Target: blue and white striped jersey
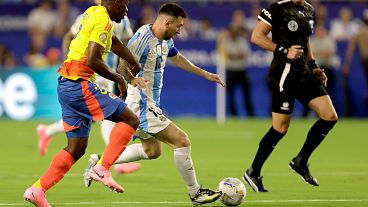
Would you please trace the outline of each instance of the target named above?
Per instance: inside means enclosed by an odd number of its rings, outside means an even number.
[[[160,107],[160,98],[161,90],[163,86],[163,77],[165,64],[168,57],[172,57],[178,54],[178,50],[174,47],[174,43],[172,39],[168,40],[161,40],[155,37],[152,31],[152,25],[143,25],[134,35],[130,40],[127,47],[132,53],[141,66],[141,70],[138,74],[139,77],[143,77],[147,82],[147,86],[145,89],[141,89],[135,88],[129,85],[128,90],[128,96],[127,100],[137,103],[139,103],[141,107],[146,108],[149,106],[153,106]]]

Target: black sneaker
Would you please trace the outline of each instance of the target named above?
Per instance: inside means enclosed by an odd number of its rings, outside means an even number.
[[[211,203],[217,200],[222,194],[220,191],[213,191],[209,189],[202,189],[202,186],[198,191],[194,198],[190,197],[193,204],[194,205],[200,205],[208,203]]]
[[[313,177],[310,173],[308,165],[301,165],[300,163],[296,162],[295,158],[289,163],[289,167],[294,171],[300,175],[304,181],[314,186],[319,186],[317,179]]]
[[[266,190],[263,185],[262,178],[263,178],[262,176],[258,177],[251,177],[249,173],[249,168],[244,174],[242,177],[244,181],[248,183],[252,188],[255,192],[269,192],[267,188]]]

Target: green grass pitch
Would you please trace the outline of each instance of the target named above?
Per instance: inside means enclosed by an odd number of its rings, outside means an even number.
[[[306,184],[294,173],[288,168],[288,164],[292,157],[298,153],[305,139],[306,134],[314,120],[293,119],[288,133],[280,142],[263,168],[264,184],[272,192],[268,193],[256,193],[246,184],[247,192],[246,201],[240,206],[290,206],[347,207],[368,206],[368,154],[367,150],[368,142],[368,119],[341,119],[310,159],[310,168],[313,175],[317,177],[320,183],[320,187],[313,187]],[[171,149],[165,146],[161,157],[155,160],[140,162],[144,167],[134,174],[118,175],[113,171],[113,176],[125,188],[126,192],[122,194],[113,193],[99,183],[94,183],[88,189],[83,186],[82,174],[89,155],[94,152],[101,153],[104,148],[98,124],[94,124],[86,154],[76,163],[63,180],[47,192],[47,198],[53,206],[157,206],[192,206],[189,200],[186,189],[181,178],[175,168]],[[226,177],[240,177],[251,163],[257,149],[259,140],[270,127],[270,119],[254,119],[230,120],[221,126],[211,119],[174,119],[175,123],[187,132],[192,142],[192,155],[199,182],[205,187],[215,189],[220,180]],[[0,120],[0,206],[32,206],[22,200],[23,191],[36,180],[46,170],[53,155],[67,144],[63,133],[55,136],[45,157],[40,156],[37,149],[37,139],[35,131],[38,121],[17,122],[6,120]],[[219,201],[206,206],[223,206]]]

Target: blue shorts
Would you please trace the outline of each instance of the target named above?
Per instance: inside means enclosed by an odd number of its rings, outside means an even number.
[[[127,105],[122,100],[112,93],[98,87],[97,85],[85,80],[79,79],[75,81],[60,77],[58,81],[58,95],[59,103],[61,104],[64,129],[68,138],[88,138],[92,121],[101,121],[105,119],[116,122],[119,120],[119,116],[123,113]]]

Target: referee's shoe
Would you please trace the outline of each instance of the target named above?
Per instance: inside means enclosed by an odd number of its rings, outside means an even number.
[[[312,176],[309,170],[309,168],[307,164],[304,165],[300,163],[300,157],[294,157],[290,163],[289,162],[289,167],[294,171],[300,175],[304,181],[314,186],[319,186],[318,182],[316,178]]]
[[[250,185],[255,192],[269,192],[268,189],[264,188],[262,180],[263,177],[261,176],[257,177],[253,177],[250,175],[249,168],[244,174],[242,177],[244,181]]]

